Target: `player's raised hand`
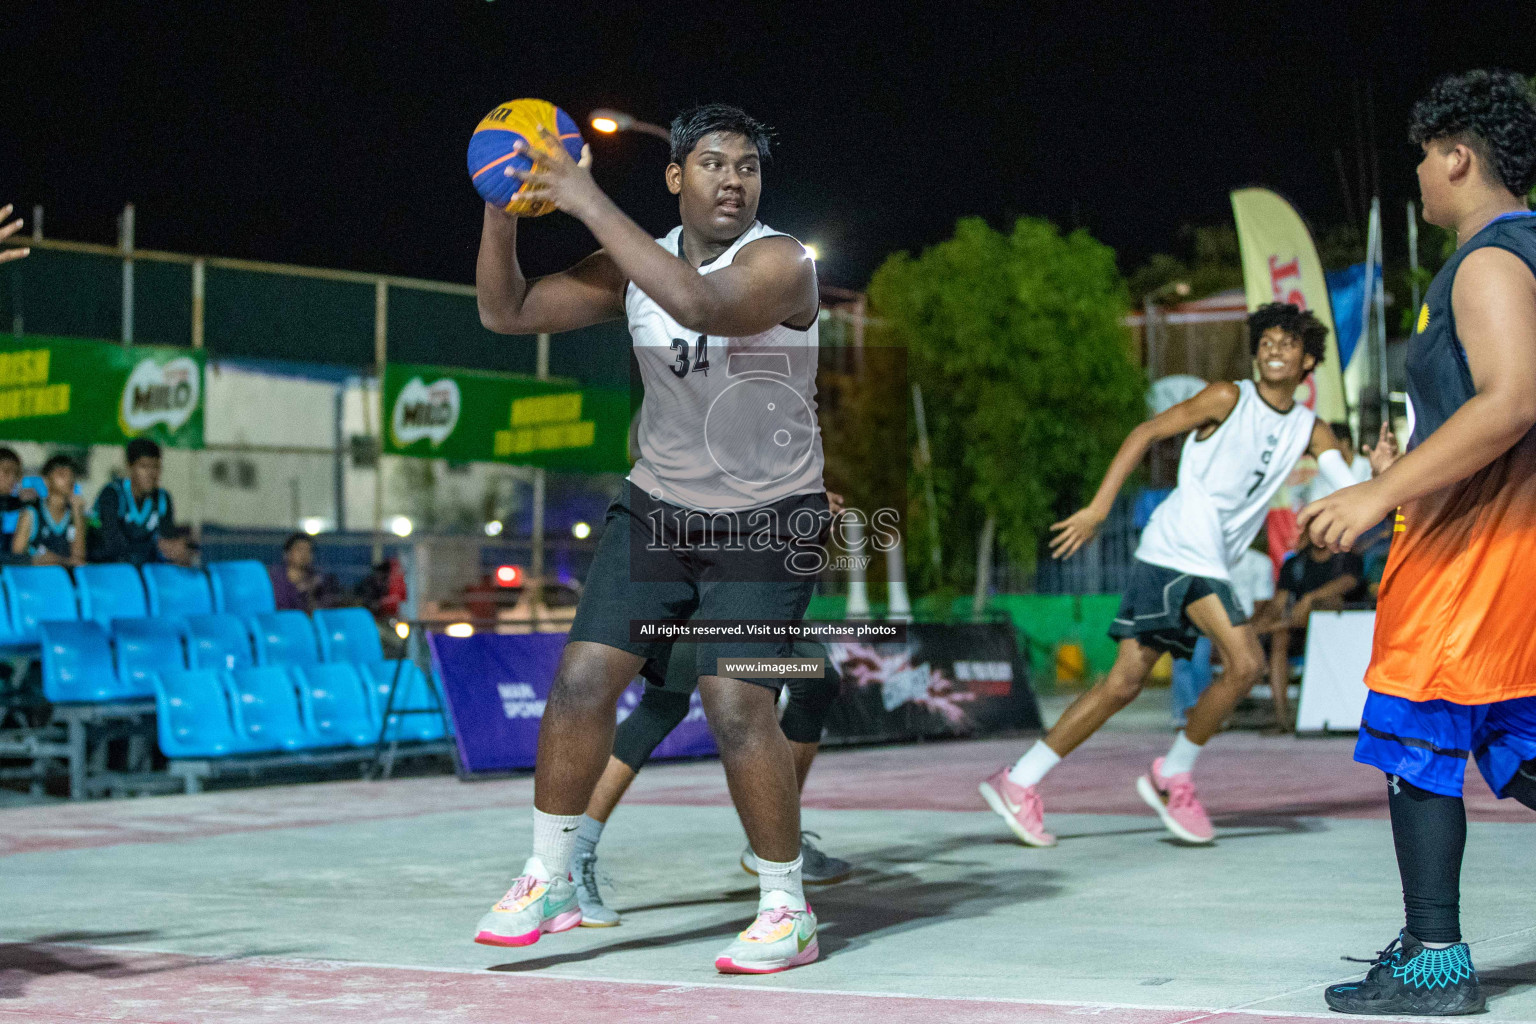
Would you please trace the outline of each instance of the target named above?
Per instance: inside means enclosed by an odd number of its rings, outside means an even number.
[[[1301,539],[1310,538],[1312,542],[1335,553],[1350,551],[1357,540],[1393,511],[1391,505],[1383,503],[1379,481],[1374,480],[1344,488],[1306,506],[1297,517]]]
[[[1372,468],[1373,477],[1379,475],[1397,461],[1401,454],[1397,439],[1389,421],[1384,421],[1380,428],[1377,444],[1368,450],[1368,458]]]
[[[1075,553],[1085,544],[1092,540],[1103,521],[1104,517],[1090,506],[1079,511],[1066,519],[1053,524],[1050,528],[1055,535],[1050,542],[1052,557],[1058,560],[1067,558]]]
[[[603,196],[589,172],[592,159],[590,146],[584,144],[580,161],[572,160],[557,135],[540,125],[540,146],[525,148],[520,141],[514,147],[515,152],[526,152],[533,161],[533,166],[525,172],[509,165],[503,174],[526,182],[526,187],[517,194],[519,199],[548,201],[564,212],[580,217],[593,200]]]
[[[13,204],[6,204],[0,211],[0,241],[4,241],[22,228],[24,222],[20,217],[9,223],[3,223],[13,212]],[[0,263],[20,259],[30,254],[30,248],[26,247],[0,249]]]

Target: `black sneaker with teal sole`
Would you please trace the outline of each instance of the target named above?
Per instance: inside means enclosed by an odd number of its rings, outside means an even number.
[[[1340,1012],[1360,1014],[1446,1016],[1481,1012],[1485,1007],[1485,999],[1466,944],[1460,943],[1441,949],[1430,949],[1405,930],[1377,955],[1372,964],[1365,978],[1357,982],[1331,986],[1324,992],[1328,1007]]]

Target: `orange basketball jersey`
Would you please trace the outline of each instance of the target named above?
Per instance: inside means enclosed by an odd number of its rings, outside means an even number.
[[[1534,430],[1487,467],[1443,490],[1408,502],[1399,510],[1379,597],[1372,661],[1365,680],[1370,690],[1418,701],[1441,699],[1460,704],[1479,704],[1536,695],[1536,434]],[[1456,336],[1450,296],[1455,271],[1466,254],[1490,244],[1519,254],[1536,273],[1536,215],[1518,214],[1495,220],[1479,232],[1448,261],[1430,287],[1407,353],[1412,449],[1476,394],[1464,353]]]

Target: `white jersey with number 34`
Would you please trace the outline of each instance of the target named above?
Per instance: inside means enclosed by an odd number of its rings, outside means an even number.
[[[1230,580],[1230,569],[1252,543],[1264,520],[1272,498],[1309,446],[1316,415],[1298,402],[1283,414],[1267,404],[1252,381],[1238,381],[1239,399],[1228,417],[1203,441],[1192,431],[1182,449],[1176,489],[1156,508],[1143,534],[1135,556],[1138,560],[1202,577]]]
[[[705,336],[685,329],[654,300],[630,282],[625,291],[626,315],[644,391],[638,427],[638,457],[628,479],[658,499],[687,509],[747,511],[795,495],[824,491],[822,441],[816,414],[816,378],[819,335],[815,318],[806,329],[781,324],[756,335],[736,337]],[[697,269],[704,275],[728,267],[745,244],[780,233],[757,221],[725,251]],[[679,226],[657,243],[679,257],[682,230]]]

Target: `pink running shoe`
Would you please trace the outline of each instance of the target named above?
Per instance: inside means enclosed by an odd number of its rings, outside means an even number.
[[[1182,841],[1194,844],[1207,844],[1214,840],[1214,830],[1210,820],[1196,796],[1191,774],[1187,772],[1166,777],[1160,772],[1165,759],[1159,757],[1152,764],[1149,774],[1139,777],[1136,784],[1137,791],[1144,801],[1157,812],[1166,828]]]
[[[1056,837],[1045,831],[1043,824],[1043,804],[1036,787],[1021,787],[1009,778],[1009,766],[1003,766],[994,775],[979,783],[978,790],[990,808],[1003,818],[1007,825],[1024,844],[1034,847],[1050,847],[1056,845]]]

